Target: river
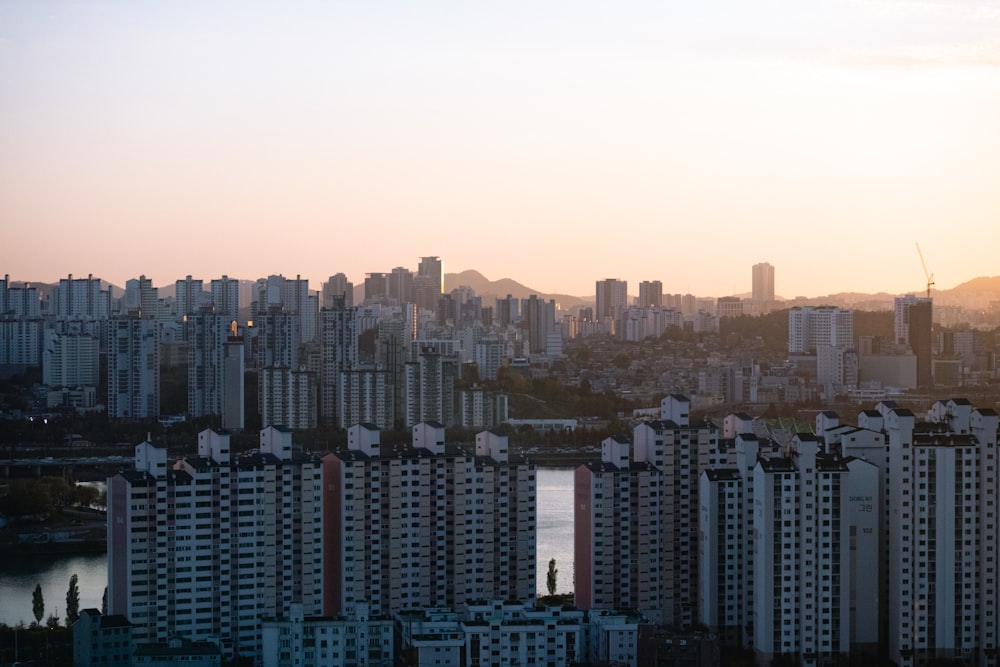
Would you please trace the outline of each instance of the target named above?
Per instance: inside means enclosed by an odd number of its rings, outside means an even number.
[[[61,618],[65,616],[65,599],[72,573],[78,575],[80,594],[80,609],[91,608],[100,609],[107,580],[106,556],[101,553],[75,556],[52,556],[15,559],[6,556],[0,564],[0,623],[12,626],[22,621],[27,624],[34,620],[32,612],[32,595],[36,585],[41,583],[45,607],[45,617],[57,611]],[[539,468],[536,477],[537,529],[537,594],[546,596],[548,562],[553,557],[557,562],[557,593],[568,593],[573,591],[573,469]]]

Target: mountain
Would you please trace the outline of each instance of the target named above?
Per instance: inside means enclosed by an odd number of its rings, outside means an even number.
[[[478,296],[483,298],[484,306],[492,305],[492,300],[496,298],[504,298],[509,294],[515,298],[522,299],[528,298],[533,294],[544,300],[554,299],[562,309],[566,310],[585,305],[592,305],[593,299],[561,294],[545,294],[524,285],[512,279],[508,278],[491,281],[476,270],[468,270],[458,273],[446,273],[444,277],[444,292],[448,293],[457,288],[464,285],[472,288]]]

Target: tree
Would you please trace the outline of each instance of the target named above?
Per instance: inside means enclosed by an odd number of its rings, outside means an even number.
[[[39,624],[44,616],[44,601],[41,587],[39,582],[34,590],[32,597],[33,603],[33,615]]]
[[[556,567],[556,559],[553,558],[549,561],[547,577],[547,587],[549,595],[552,596],[556,595],[558,570]]]
[[[70,577],[69,586],[66,596],[66,619],[67,627],[73,624],[77,619],[79,615],[79,596],[78,577],[75,573]]]

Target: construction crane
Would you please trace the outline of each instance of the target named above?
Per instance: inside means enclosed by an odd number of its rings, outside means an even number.
[[[925,275],[927,283],[926,284],[926,294],[927,298],[931,298],[931,288],[935,283],[933,274],[929,273],[918,242],[916,245],[920,259]]]

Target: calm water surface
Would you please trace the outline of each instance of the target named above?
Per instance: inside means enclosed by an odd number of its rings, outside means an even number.
[[[57,611],[62,619],[65,614],[65,598],[71,575],[78,574],[80,593],[80,609],[93,607],[100,610],[107,579],[105,554],[88,554],[77,556],[59,556],[23,558],[0,557],[0,623],[15,625],[22,621],[27,624],[34,620],[32,612],[32,594],[36,585],[41,583],[45,604],[45,617]],[[573,469],[539,468],[536,475],[537,529],[537,594],[547,595],[547,573],[549,560],[554,557],[558,563],[557,592],[568,593],[573,591]]]

